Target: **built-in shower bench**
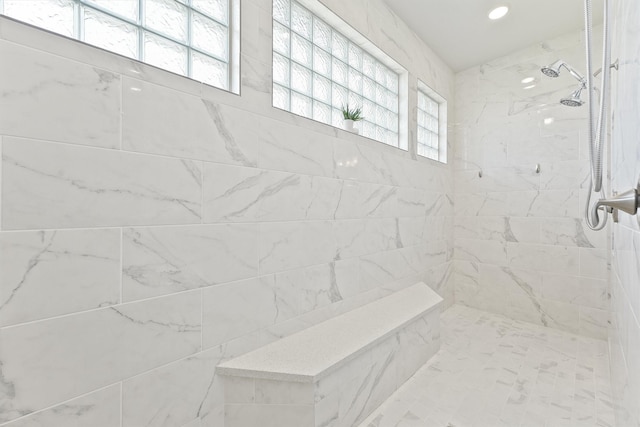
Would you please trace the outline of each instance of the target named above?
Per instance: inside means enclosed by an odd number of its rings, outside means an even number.
[[[225,427],[352,427],[365,418],[439,350],[439,322],[441,297],[422,282],[413,286],[294,334],[221,364],[217,372],[223,376],[225,391]]]

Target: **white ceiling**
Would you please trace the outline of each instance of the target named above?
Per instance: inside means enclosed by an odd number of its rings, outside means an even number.
[[[409,26],[422,39],[456,72],[508,54],[541,41],[584,28],[583,0],[393,0],[384,0]],[[510,9],[508,14],[500,20],[490,21],[487,16],[489,11],[499,5],[508,5]],[[594,23],[602,22],[602,0],[594,0],[593,7]]]

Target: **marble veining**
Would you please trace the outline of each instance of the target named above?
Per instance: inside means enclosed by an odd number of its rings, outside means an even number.
[[[153,228],[126,228],[123,234],[123,297],[126,301],[215,285],[251,277],[258,274],[258,261],[256,247],[258,239],[258,227],[254,224],[226,224],[222,225],[203,225]]]
[[[441,318],[441,330],[442,342],[440,351],[358,426],[363,427],[400,426],[427,427],[455,426],[504,427],[544,425],[551,426],[615,426],[614,407],[609,370],[608,349],[605,341],[588,338],[510,319],[503,316],[456,305],[444,312]]]
[[[64,230],[6,233],[0,234],[0,325],[5,326],[119,303],[119,268],[120,234],[118,230],[96,230]],[[73,298],[56,298],[61,294],[73,295]]]
[[[246,120],[255,121],[258,117],[246,112],[192,95],[137,79],[124,78],[123,105],[124,112],[122,126],[123,149],[139,152],[174,156],[198,160],[214,161],[222,163],[250,166],[255,166],[257,161],[257,130],[250,126],[245,126]],[[152,114],[164,119],[160,121],[153,119]]]
[[[95,227],[147,223],[185,222],[200,219],[201,179],[200,166],[193,161],[149,157],[130,154],[5,137],[2,144],[3,184],[2,224],[5,229],[56,228],[91,226]]]
[[[452,166],[438,165],[410,155],[404,144],[414,144],[412,132],[399,150],[271,107],[271,2],[263,0],[242,0],[243,50],[238,66],[242,71],[239,96],[0,16],[0,56],[11,59],[0,64],[0,147],[2,154],[0,200],[0,389],[6,391],[0,404],[0,424],[16,425],[189,426],[221,425],[224,420],[224,393],[215,365],[423,281],[453,303],[452,247],[453,187]],[[326,4],[383,49],[402,44],[411,55],[398,51],[396,60],[408,69],[410,85],[419,78],[446,97],[452,98],[455,75],[378,0],[330,1]],[[387,359],[383,351],[364,363],[379,390],[389,390],[417,360]],[[427,326],[393,339],[404,345],[426,345],[413,334],[429,336]],[[382,391],[370,391],[366,405],[372,407],[381,401]],[[267,399],[269,386],[261,384],[255,398]],[[302,407],[298,415],[313,418],[313,413]],[[355,379],[343,392],[358,391]],[[339,410],[324,409],[327,421]],[[350,413],[359,414],[358,398]]]
[[[199,294],[191,292],[143,302],[96,310],[49,320],[30,323],[0,330],[0,361],[2,365],[2,378],[13,396],[2,402],[0,421],[5,422],[21,416],[121,380],[136,373],[153,368],[196,352],[200,349],[201,331]]]
[[[1,62],[0,71],[0,134],[42,139],[107,148],[119,148],[121,89],[121,80],[119,75],[90,65],[66,60],[44,52],[26,48],[0,39],[0,57],[13,59]],[[73,122],[74,126],[64,126],[63,123]]]

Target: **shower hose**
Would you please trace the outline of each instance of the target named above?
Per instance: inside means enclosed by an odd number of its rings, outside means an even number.
[[[586,62],[587,72],[587,97],[589,109],[588,120],[588,135],[590,158],[590,181],[584,214],[586,222],[589,228],[596,231],[604,228],[606,224],[608,215],[600,215],[596,204],[591,204],[592,193],[599,193],[604,199],[603,178],[603,151],[606,133],[606,127],[608,111],[608,94],[610,79],[611,56],[610,51],[610,34],[609,23],[610,9],[609,0],[604,0],[603,29],[602,80],[600,87],[599,107],[597,113],[597,125],[595,121],[596,113],[595,109],[596,89],[593,84],[592,55],[592,5],[591,0],[585,0],[584,6]]]

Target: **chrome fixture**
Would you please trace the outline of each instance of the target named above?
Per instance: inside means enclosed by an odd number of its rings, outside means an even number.
[[[565,106],[576,107],[582,106],[584,102],[582,101],[580,97],[582,90],[587,88],[587,80],[576,70],[571,66],[562,60],[559,60],[550,65],[540,69],[542,73],[549,77],[555,78],[559,77],[561,69],[563,68],[567,69],[574,78],[580,82],[580,87],[567,97],[561,99],[560,103]]]
[[[559,60],[548,66],[540,68],[542,73],[549,77],[556,78],[560,75],[561,68],[564,68],[568,70],[570,74],[580,82],[586,84],[585,78],[574,68],[562,60]]]
[[[581,94],[582,90],[586,88],[586,86],[582,86],[579,88],[570,94],[572,95],[561,99],[560,102],[563,105],[571,107],[578,107],[583,105],[583,102],[581,98]]]
[[[604,210],[609,213],[613,214],[614,222],[618,222],[618,211],[622,211],[630,215],[635,215],[637,212],[640,205],[640,180],[635,188],[620,194],[614,193],[612,198],[608,199],[600,199],[596,204],[593,214],[597,222],[599,222],[599,210]]]
[[[616,61],[610,65],[610,68],[617,70],[619,69],[619,61],[617,58]],[[602,68],[599,68],[595,73],[594,71],[593,76],[596,77],[602,72]]]
[[[586,78],[561,59],[548,66],[541,68],[541,72],[550,77],[554,78],[558,77],[562,68],[567,69],[573,77],[580,81],[580,87],[568,97],[562,98],[560,102],[565,105],[574,107],[584,105],[580,97],[582,90],[587,89],[587,101],[589,109],[588,120],[588,132],[591,173],[588,194],[584,214],[587,225],[593,230],[597,231],[603,229],[606,224],[607,216],[600,217],[599,212],[613,213],[615,218],[619,210],[631,214],[636,214],[639,202],[640,185],[633,189],[611,198],[606,198],[602,183],[603,179],[603,149],[605,141],[608,115],[608,103],[611,68],[618,69],[618,61],[611,63],[610,19],[610,0],[604,0],[603,27],[603,48],[602,65],[600,69],[594,73],[592,69],[592,0],[584,0],[585,43],[586,59]],[[595,87],[592,79],[602,72],[602,81],[599,88]],[[591,200],[593,192],[600,194],[600,200],[592,205]],[[596,106],[595,99],[599,96],[599,106]]]

